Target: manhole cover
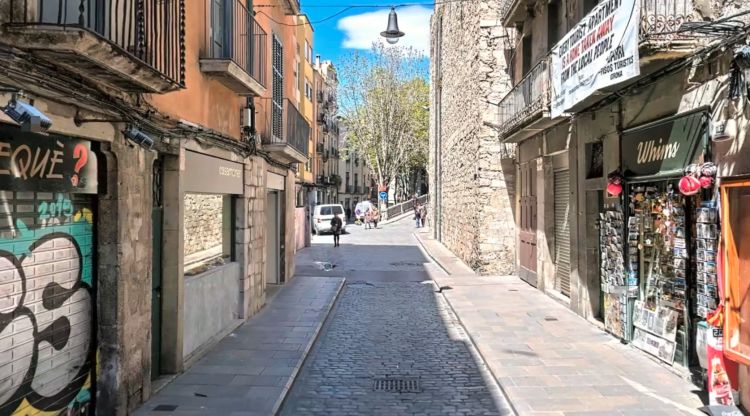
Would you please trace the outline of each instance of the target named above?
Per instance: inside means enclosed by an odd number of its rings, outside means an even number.
[[[388,377],[384,378],[377,378],[374,380],[373,389],[375,391],[393,392],[406,393],[417,393],[421,391],[420,387],[419,378],[412,377],[404,378],[397,378]]]
[[[175,411],[176,410],[178,406],[177,405],[165,404],[160,404],[153,408],[152,411],[171,412]]]

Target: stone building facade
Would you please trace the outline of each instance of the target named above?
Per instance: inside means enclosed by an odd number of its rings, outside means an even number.
[[[435,237],[477,271],[484,274],[511,274],[515,272],[514,203],[515,171],[511,154],[500,143],[497,131],[486,122],[493,122],[497,109],[496,104],[510,88],[505,51],[506,33],[499,21],[500,2],[494,1],[437,3],[431,22],[431,91],[429,155],[429,169],[430,208]]]
[[[218,340],[259,311],[266,302],[266,284],[290,282],[294,275],[295,230],[294,221],[296,165],[306,163],[311,128],[293,99],[293,63],[296,43],[294,26],[300,12],[298,1],[274,0],[266,15],[256,17],[239,0],[227,0],[223,7],[204,7],[182,0],[160,2],[147,0],[133,5],[132,16],[117,8],[89,11],[90,1],[73,8],[44,1],[45,13],[37,13],[37,3],[4,2],[0,12],[0,191],[0,249],[7,254],[0,263],[0,315],[13,320],[0,319],[0,356],[11,359],[0,362],[0,415],[75,414],[128,415],[149,398],[158,378],[176,374],[193,364]],[[230,44],[213,50],[205,31],[236,30],[224,38],[248,37],[247,27],[229,23],[239,20],[252,23],[252,59],[237,59]],[[223,262],[195,273],[187,273],[186,257],[218,244]],[[49,119],[30,124],[4,106],[18,102],[33,107]],[[21,168],[8,155],[8,148],[37,153],[34,169],[24,158]],[[102,29],[115,23],[128,33],[129,39]],[[13,288],[32,291],[28,296],[17,295]],[[38,319],[43,314],[56,317],[54,321]],[[35,261],[49,262],[38,268]]]

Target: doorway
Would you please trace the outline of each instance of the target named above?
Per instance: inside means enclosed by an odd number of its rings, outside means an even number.
[[[267,255],[266,267],[267,279],[267,284],[281,284],[280,274],[281,263],[280,248],[280,222],[279,212],[280,204],[278,191],[268,191],[267,196],[266,212],[267,234],[267,243],[266,247]]]
[[[537,228],[536,169],[537,159],[532,161],[520,164],[519,177],[520,193],[519,210],[520,208],[519,223],[519,276],[525,281],[535,287],[537,287],[537,240],[536,236]]]
[[[163,211],[162,188],[162,166],[161,159],[156,159],[153,165],[152,188],[153,197],[152,200],[152,280],[151,331],[151,379],[153,380],[159,377],[161,373],[161,333],[162,325],[161,310],[162,304],[161,300],[162,290],[162,225]]]

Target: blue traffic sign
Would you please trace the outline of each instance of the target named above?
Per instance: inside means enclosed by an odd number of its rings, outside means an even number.
[[[387,200],[388,196],[388,193],[386,192],[380,192],[379,194],[379,198],[382,200]]]

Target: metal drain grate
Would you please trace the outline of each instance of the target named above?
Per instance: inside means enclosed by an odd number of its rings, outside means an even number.
[[[392,392],[407,393],[419,393],[421,390],[419,379],[415,377],[401,378],[395,378],[387,377],[385,378],[375,378],[373,385],[373,390],[376,391]]]
[[[176,410],[178,406],[177,405],[165,404],[160,404],[153,408],[152,411],[165,412],[172,412]]]

